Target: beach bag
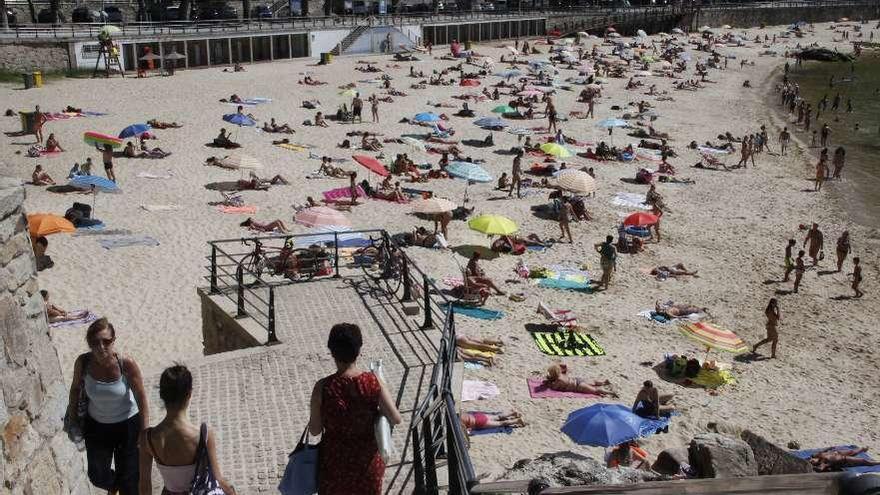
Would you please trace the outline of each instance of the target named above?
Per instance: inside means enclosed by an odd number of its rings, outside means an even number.
[[[63,431],[67,434],[70,441],[74,443],[79,451],[85,450],[84,435],[84,423],[88,408],[88,397],[86,393],[84,380],[87,369],[90,353],[86,353],[82,355],[82,366],[80,387],[75,416],[71,417],[66,413],[63,419]]]
[[[393,455],[394,451],[391,436],[391,425],[387,418],[380,413],[374,424],[374,432],[379,453],[386,465]],[[384,382],[384,376],[381,359],[370,363],[370,370],[380,382]]]
[[[317,493],[318,453],[319,445],[308,445],[308,425],[302,435],[295,449],[289,454],[288,461],[284,474],[278,486],[278,490],[283,495],[312,495]]]
[[[200,435],[197,450],[195,472],[190,490],[191,495],[225,495],[224,491],[221,487],[216,477],[210,464],[209,456],[207,446],[207,425],[203,422],[200,427]]]

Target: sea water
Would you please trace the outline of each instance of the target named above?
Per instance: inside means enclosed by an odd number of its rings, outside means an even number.
[[[842,182],[832,181],[825,184],[825,189],[832,190],[841,200],[853,221],[871,227],[880,228],[880,50],[866,50],[853,62],[826,62],[806,61],[801,68],[794,68],[794,63],[788,77],[799,84],[802,96],[813,106],[813,119],[809,136],[801,128],[793,133],[810,145],[812,130],[820,131],[823,124],[827,123],[831,129],[829,154],[832,158],[838,145],[846,149],[846,164],[842,174]],[[815,120],[818,103],[826,94],[829,101],[827,109]],[[836,111],[830,110],[837,94],[841,95],[841,105]],[[852,101],[853,112],[847,112],[847,99]],[[811,163],[810,173],[814,170],[815,163]],[[817,155],[821,148],[814,148]]]

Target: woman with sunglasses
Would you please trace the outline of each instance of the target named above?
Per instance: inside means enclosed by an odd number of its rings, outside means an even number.
[[[140,369],[132,358],[118,354],[114,347],[116,336],[114,327],[105,317],[90,324],[85,337],[91,351],[79,356],[76,360],[68,407],[68,418],[76,417],[81,390],[87,400],[87,409],[83,423],[83,430],[86,448],[89,480],[97,487],[106,490],[110,494],[137,495],[139,479],[138,452],[138,435],[149,425],[148,404]]]

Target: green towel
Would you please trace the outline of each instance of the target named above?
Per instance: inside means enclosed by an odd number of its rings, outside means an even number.
[[[590,335],[576,332],[558,331],[553,332],[532,332],[532,335],[538,347],[543,353],[554,356],[600,356],[605,355],[605,351]],[[565,346],[568,340],[568,347]]]

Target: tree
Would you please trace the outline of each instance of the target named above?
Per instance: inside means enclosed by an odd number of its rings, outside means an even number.
[[[242,0],[242,7],[243,11],[242,16],[243,19],[249,19],[251,16],[251,5],[250,0]]]
[[[7,13],[7,9],[5,0],[0,0],[0,26],[4,31],[9,29],[9,21]]]
[[[27,0],[27,2],[32,23],[36,24],[37,22],[37,15],[33,0]]]
[[[179,13],[179,20],[186,21],[190,20],[190,16],[191,4],[190,0],[181,0],[178,11]]]
[[[49,5],[51,13],[51,17],[54,23],[61,23],[60,8],[60,0],[50,0],[50,5]]]

